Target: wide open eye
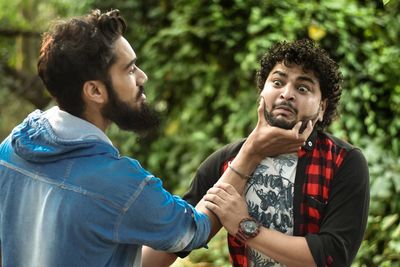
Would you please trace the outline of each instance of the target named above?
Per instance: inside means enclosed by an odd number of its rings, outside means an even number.
[[[276,87],[281,87],[283,84],[284,83],[280,80],[273,80],[272,82],[275,88]]]
[[[298,91],[302,93],[306,93],[310,91],[309,87],[308,87],[304,85],[300,85],[298,88]]]

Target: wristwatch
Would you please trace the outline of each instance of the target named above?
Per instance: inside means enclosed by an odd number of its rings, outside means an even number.
[[[260,223],[259,223],[253,218],[249,217],[241,220],[239,224],[239,228],[237,233],[235,237],[244,243],[248,240],[258,235],[260,228]]]

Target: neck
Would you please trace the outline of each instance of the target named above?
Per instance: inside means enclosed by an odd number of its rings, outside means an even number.
[[[111,124],[110,121],[109,121],[103,117],[99,109],[94,110],[89,108],[86,108],[82,115],[82,119],[83,119],[91,123],[97,127],[104,132],[105,132],[110,125]]]

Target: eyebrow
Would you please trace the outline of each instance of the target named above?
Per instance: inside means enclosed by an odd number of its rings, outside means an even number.
[[[316,84],[314,80],[308,76],[301,75],[303,76],[299,76],[295,79],[298,80],[303,81],[307,81],[313,84]],[[284,72],[277,70],[273,72],[272,75],[276,74],[283,77],[287,78],[288,76],[288,74]]]
[[[285,77],[285,78],[289,76],[284,72],[277,70],[273,72],[272,75],[277,74],[280,76]]]
[[[307,81],[313,84],[315,84],[315,81],[311,78],[308,76],[301,76],[297,77],[297,80],[303,81]]]
[[[128,69],[129,68],[135,64],[137,59],[138,58],[136,58],[132,60],[127,64],[125,65],[124,70]]]

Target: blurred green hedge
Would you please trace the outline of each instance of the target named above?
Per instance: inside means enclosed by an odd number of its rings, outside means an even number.
[[[264,0],[157,0],[135,1],[109,0],[82,0],[79,6],[82,10],[88,6],[105,10],[112,8],[119,8],[129,24],[127,36],[138,56],[138,64],[150,77],[145,87],[148,98],[163,115],[163,123],[160,131],[141,138],[113,127],[108,132],[122,153],[137,158],[144,166],[162,179],[169,190],[181,195],[186,190],[197,167],[210,153],[227,143],[247,135],[256,123],[257,94],[255,75],[261,57],[269,46],[277,41],[310,38],[318,42],[340,65],[345,78],[340,117],[329,130],[336,135],[362,148],[369,162],[371,179],[371,207],[365,239],[353,266],[400,266],[400,143],[399,139],[400,121],[400,5],[398,0],[314,0],[306,1],[292,0],[280,1]],[[224,238],[219,237],[213,244],[218,249],[200,250],[191,256],[192,262],[207,261],[216,266],[223,266],[227,260]],[[2,118],[0,128],[9,127],[14,110],[18,110],[18,104],[4,106],[15,99],[1,90]],[[50,0],[52,4],[60,2],[61,14],[69,14],[67,1]],[[8,55],[3,46],[1,55]],[[78,11],[76,5],[70,9]]]
[[[114,129],[111,132],[124,152],[139,158],[144,165],[164,180],[165,186],[179,194],[187,188],[197,166],[208,154],[229,142],[247,135],[256,122],[257,91],[255,84],[255,74],[261,57],[268,47],[276,41],[310,38],[318,42],[340,64],[345,80],[339,119],[329,128],[332,133],[362,148],[369,162],[371,178],[371,205],[367,232],[354,266],[399,266],[400,258],[400,193],[399,135],[400,125],[400,14],[398,1],[390,1],[385,5],[380,1],[352,1],[348,0],[320,1],[273,1],[237,0],[191,1],[178,0],[174,1],[149,1],[154,4],[132,3],[123,7],[123,14],[127,13],[131,32],[129,37],[138,55],[140,67],[146,71],[150,79],[146,87],[147,93],[158,109],[165,114],[164,124],[159,134],[138,141]],[[205,251],[201,257],[194,256],[194,261],[209,257]]]

